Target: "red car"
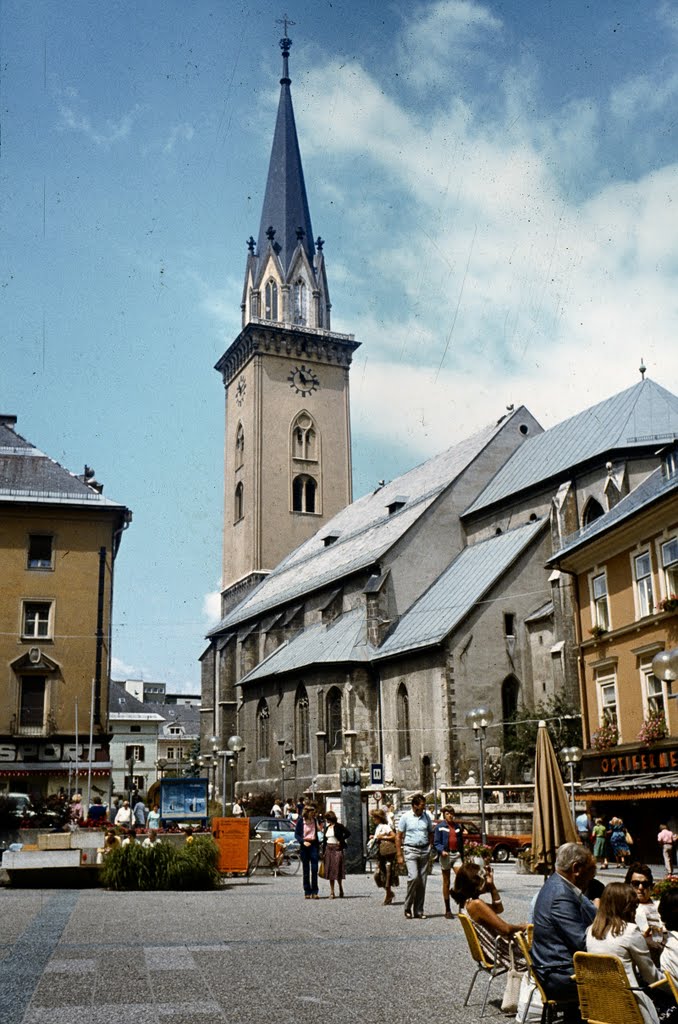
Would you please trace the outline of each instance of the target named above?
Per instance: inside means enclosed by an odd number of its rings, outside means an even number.
[[[513,854],[514,858],[522,850],[531,845],[531,838],[527,836],[511,836],[488,834],[486,838],[486,845],[492,850],[492,860],[503,863],[508,861]],[[473,822],[462,821],[465,839],[465,843],[475,843],[482,844],[481,831],[479,826]]]

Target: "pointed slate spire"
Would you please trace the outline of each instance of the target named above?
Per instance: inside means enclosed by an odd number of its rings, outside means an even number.
[[[291,96],[288,64],[291,42],[286,33],[280,41],[283,59],[283,75],[280,81],[281,90],[258,240],[258,257],[264,254],[270,238],[270,228],[274,231],[273,242],[286,274],[297,245],[301,242],[312,267],[314,260],[313,233],[304,180]]]

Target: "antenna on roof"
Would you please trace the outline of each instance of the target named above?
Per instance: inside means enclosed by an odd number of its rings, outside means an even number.
[[[641,379],[645,380],[644,379],[647,367],[644,365],[644,361],[642,355],[641,358],[641,363],[639,367],[639,371],[641,375]]]

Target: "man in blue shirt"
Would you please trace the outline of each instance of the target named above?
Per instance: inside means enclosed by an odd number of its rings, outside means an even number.
[[[424,909],[425,894],[430,851],[432,843],[434,828],[432,820],[425,809],[426,803],[423,794],[418,793],[413,796],[411,801],[412,809],[401,816],[396,834],[397,864],[406,866],[408,879],[404,913],[406,918],[425,918]]]

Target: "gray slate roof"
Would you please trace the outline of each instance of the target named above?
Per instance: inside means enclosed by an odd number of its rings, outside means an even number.
[[[582,528],[567,538],[567,543],[548,560],[548,565],[558,564],[560,560],[596,538],[602,535],[647,507],[662,499],[678,492],[678,474],[667,478],[663,467],[658,467],[615,506],[590,524]]]
[[[375,656],[376,660],[438,644],[464,619],[500,577],[546,526],[548,520],[542,519],[489,539],[470,545],[462,551],[422,597],[404,614],[393,631],[382,644]]]
[[[107,498],[37,448],[5,424],[0,424],[0,502],[21,502],[96,506],[124,510],[124,506]]]
[[[643,448],[678,437],[678,397],[646,377],[635,385],[529,439],[516,451],[464,514],[469,515],[552,478],[571,473],[573,467],[620,449]]]
[[[364,608],[358,607],[347,612],[328,625],[318,623],[306,628],[290,641],[285,643],[257,666],[240,681],[244,684],[269,677],[299,670],[310,665],[353,663],[369,661],[374,650],[367,642]]]
[[[276,230],[274,244],[280,247],[279,256],[286,274],[298,244],[297,229],[301,228],[305,232],[301,241],[312,267],[314,259],[314,242],[291,96],[289,79],[283,78],[281,82],[281,90],[258,239],[258,256],[264,258],[269,243],[266,232],[270,226]]]
[[[286,557],[250,595],[226,616],[209,635],[214,635],[267,611],[376,563],[420,518],[439,494],[467,468],[507,421],[507,417],[467,438],[373,492],[355,501],[340,512],[315,535]],[[389,516],[387,509],[396,497],[406,497],[407,501],[403,508]],[[326,548],[322,539],[333,534],[339,538]],[[522,407],[511,415],[519,417]]]
[[[118,715],[122,716],[139,715],[152,716],[152,720],[162,721],[165,716],[155,706],[150,706],[140,701],[127,691],[123,685],[111,679],[109,687],[109,716]]]
[[[200,707],[185,705],[172,705],[164,703],[146,702],[143,707],[156,713],[164,718],[165,722],[162,728],[163,738],[168,738],[168,729],[173,725],[182,725],[185,731],[185,738],[198,737],[200,733]]]

